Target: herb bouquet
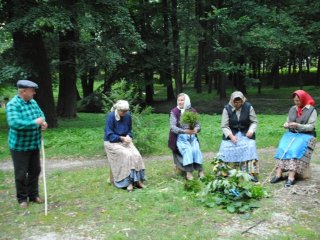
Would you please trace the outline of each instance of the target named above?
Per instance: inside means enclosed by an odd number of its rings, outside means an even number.
[[[181,123],[186,124],[190,125],[189,126],[189,129],[192,130],[193,130],[196,124],[199,120],[199,114],[195,112],[189,111],[185,111],[182,115],[181,119]]]

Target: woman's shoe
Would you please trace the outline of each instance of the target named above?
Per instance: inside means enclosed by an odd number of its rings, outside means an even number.
[[[252,177],[250,180],[255,183],[258,183],[259,181],[257,177],[253,176]]]
[[[140,181],[139,180],[136,184],[137,187],[142,189],[145,188],[145,185]]]
[[[189,180],[193,180],[193,176],[192,172],[186,172],[186,179]]]
[[[203,179],[205,176],[203,171],[199,171],[199,174],[198,172],[199,179]]]
[[[274,184],[275,183],[279,182],[283,180],[283,177],[282,176],[278,177],[279,176],[275,176],[271,179],[270,183]]]
[[[285,184],[284,187],[288,188],[289,187],[290,187],[295,184],[295,180],[292,180],[288,179]]]
[[[131,184],[129,184],[127,188],[128,193],[129,192],[132,192],[133,190],[133,185]]]

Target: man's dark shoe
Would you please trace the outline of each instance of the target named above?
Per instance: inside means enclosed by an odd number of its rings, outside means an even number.
[[[279,176],[275,176],[271,179],[270,183],[274,184],[275,183],[279,182],[283,180],[283,177],[282,176],[278,177]]]
[[[30,202],[32,202],[40,204],[44,203],[44,200],[39,197],[37,197],[35,198],[30,200]]]
[[[285,184],[284,186],[287,188],[288,188],[295,184],[295,180],[292,180],[288,179]]]
[[[19,203],[20,207],[24,209],[26,209],[28,206],[27,202],[23,201],[24,202]]]

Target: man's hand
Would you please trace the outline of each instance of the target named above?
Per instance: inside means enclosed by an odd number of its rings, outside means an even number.
[[[48,126],[47,122],[43,122],[41,125],[41,129],[42,131],[46,130]]]
[[[36,124],[40,126],[41,125],[45,122],[44,118],[40,117],[36,119],[35,120]]]

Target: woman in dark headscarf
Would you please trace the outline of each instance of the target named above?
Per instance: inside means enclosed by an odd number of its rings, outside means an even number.
[[[224,108],[222,113],[221,126],[223,134],[223,138],[218,155],[218,158],[234,168],[238,168],[243,171],[248,172],[252,177],[252,181],[258,181],[258,175],[259,171],[258,162],[258,157],[256,149],[255,134],[258,122],[255,112],[252,106],[240,91],[236,91],[231,94],[229,103]]]
[[[317,120],[317,112],[314,107],[315,102],[311,96],[306,92],[302,90],[297,90],[292,95],[293,101],[295,105],[290,108],[287,119],[283,126],[288,130],[281,139],[279,145],[277,152],[275,156],[277,173],[270,182],[272,183],[276,183],[283,180],[282,173],[288,171],[288,178],[285,184],[285,187],[289,187],[295,183],[296,173],[301,174],[309,167],[311,156],[316,143],[316,136],[315,127]]]

